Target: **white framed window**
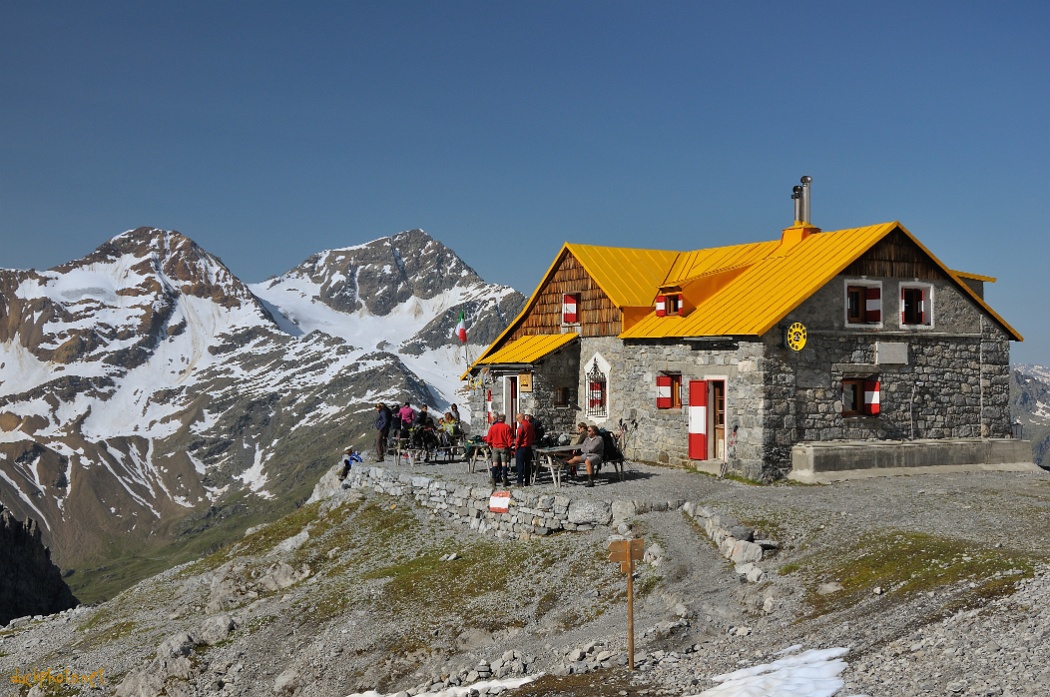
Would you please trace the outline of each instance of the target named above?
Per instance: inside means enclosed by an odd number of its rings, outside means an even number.
[[[882,284],[856,280],[847,280],[845,284],[845,320],[847,325],[881,325],[883,313],[882,302]]]
[[[933,326],[933,287],[929,284],[902,284],[900,286],[900,323],[902,327],[913,326]]]
[[[563,293],[562,316],[562,326],[576,326],[580,324],[580,293]]]
[[[601,422],[607,420],[609,416],[609,382],[610,364],[599,354],[595,354],[589,361],[584,364],[584,388],[585,400],[584,404],[586,416],[597,422]]]

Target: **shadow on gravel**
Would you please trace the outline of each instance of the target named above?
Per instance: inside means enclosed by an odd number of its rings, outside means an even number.
[[[546,675],[517,689],[507,691],[501,694],[512,697],[669,697],[680,694],[653,687],[647,684],[633,684],[631,675],[624,669],[619,669],[561,677]]]

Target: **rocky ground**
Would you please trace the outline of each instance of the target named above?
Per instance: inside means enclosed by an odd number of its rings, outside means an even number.
[[[1050,667],[1041,659],[1050,647],[1049,540],[1039,534],[1050,507],[1050,476],[1040,473],[965,473],[863,479],[822,486],[754,486],[677,470],[631,465],[627,481],[563,487],[561,494],[635,503],[637,513],[606,528],[523,541],[493,540],[426,513],[407,500],[330,487],[336,494],[249,534],[235,546],[146,581],[106,603],[43,618],[17,620],[0,631],[0,677],[50,669],[94,677],[95,686],[73,685],[85,694],[146,695],[230,695],[293,694],[341,697],[370,689],[413,693],[492,678],[547,674],[517,690],[520,695],[694,695],[713,687],[712,676],[773,660],[787,646],[849,649],[841,696],[895,697],[917,695],[1050,695]],[[734,517],[738,536],[764,540],[763,578],[747,582],[705,533],[703,511]],[[642,538],[648,551],[635,579],[636,672],[626,673],[625,576],[606,559],[608,542],[618,536]],[[417,467],[418,473],[480,485],[484,475],[467,473],[461,464]],[[36,688],[3,679],[0,695],[77,694]]]

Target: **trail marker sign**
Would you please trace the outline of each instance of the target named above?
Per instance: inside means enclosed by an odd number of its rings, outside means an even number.
[[[611,542],[608,547],[610,561],[620,563],[621,571],[627,574],[627,589],[628,649],[628,667],[630,671],[634,670],[633,656],[634,652],[633,605],[633,583],[634,561],[641,561],[644,557],[644,541],[640,539],[633,539],[629,540],[619,540]]]

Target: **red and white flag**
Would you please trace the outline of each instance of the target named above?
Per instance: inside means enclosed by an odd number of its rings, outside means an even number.
[[[465,320],[463,312],[461,311],[459,316],[459,320],[455,332],[456,335],[462,343],[466,343],[467,339],[466,329],[465,324]]]

